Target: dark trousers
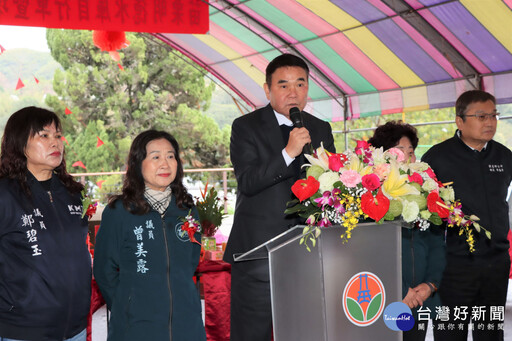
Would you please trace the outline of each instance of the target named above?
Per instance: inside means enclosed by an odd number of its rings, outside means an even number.
[[[231,322],[230,341],[270,341],[272,337],[272,320],[271,307],[270,286],[269,281],[259,279],[242,270],[240,264],[233,264],[231,272]]]
[[[448,307],[447,321],[442,319],[438,313],[434,321],[434,337],[436,341],[467,341],[468,325],[470,319],[473,324],[473,341],[497,341],[504,340],[503,326],[504,322],[504,309],[506,301],[510,263],[510,259],[507,253],[503,253],[503,255],[492,259],[475,261],[463,259],[447,259],[447,263],[440,286],[439,291],[443,307]],[[463,313],[463,307],[467,307],[467,315]],[[475,315],[474,309],[481,313]]]

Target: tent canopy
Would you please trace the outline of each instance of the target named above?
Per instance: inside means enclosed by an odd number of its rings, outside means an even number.
[[[262,88],[265,78],[265,68],[270,60],[284,52],[296,54],[308,61],[311,71],[308,111],[323,119],[332,121],[376,115],[453,106],[458,94],[470,89],[483,89],[494,94],[499,103],[512,103],[512,0],[239,0],[210,0],[210,29],[207,35],[154,34],[160,39],[193,60],[232,89],[252,108],[260,107],[268,103]]]

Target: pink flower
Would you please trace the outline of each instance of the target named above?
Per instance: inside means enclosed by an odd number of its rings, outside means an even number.
[[[419,173],[415,172],[413,174],[408,176],[409,182],[415,182],[419,184],[420,186],[423,185],[423,181],[424,182],[422,177]]]
[[[405,156],[402,150],[398,148],[393,147],[393,148],[388,149],[387,152],[393,155],[396,155],[396,158],[397,162],[404,162],[405,160]]]
[[[384,180],[386,179],[388,174],[389,174],[390,169],[390,165],[385,163],[375,166],[373,172],[378,176],[380,180]]]
[[[361,177],[359,173],[353,170],[348,170],[343,172],[340,176],[340,179],[345,186],[351,188],[356,187],[361,181]]]
[[[431,168],[428,168],[425,172],[429,177],[435,181],[436,181],[439,186],[440,187],[444,187],[443,183],[438,180],[434,172]]]
[[[362,177],[362,186],[370,191],[373,191],[377,189],[381,186],[380,177],[375,174],[367,174]]]
[[[347,160],[347,157],[343,154],[331,154],[329,157],[329,169],[333,171],[338,172],[340,168],[342,168]]]

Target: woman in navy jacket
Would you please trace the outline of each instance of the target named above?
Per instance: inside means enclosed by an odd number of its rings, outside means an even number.
[[[126,176],[121,194],[113,197],[104,212],[95,247],[94,276],[112,314],[108,334],[108,341],[150,340],[155,341],[173,340],[178,341],[205,341],[206,337],[201,315],[200,297],[192,279],[200,257],[200,232],[184,229],[184,218],[190,215],[198,221],[198,216],[191,197],[182,184],[183,170],[177,141],[168,133],[151,130],[142,133],[136,137],[130,149]]]
[[[91,258],[86,245],[87,220],[82,217],[82,205],[80,193],[84,186],[74,181],[66,171],[60,121],[54,113],[41,108],[27,107],[16,112],[8,119],[3,136],[0,160],[0,341],[17,340],[51,341],[62,340],[85,341],[90,301],[91,267]]]

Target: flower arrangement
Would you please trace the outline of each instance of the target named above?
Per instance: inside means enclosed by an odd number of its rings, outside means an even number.
[[[189,211],[189,214],[185,217],[180,218],[183,222],[183,226],[182,224],[181,229],[182,231],[187,233],[191,242],[201,245],[195,238],[195,233],[200,232],[201,232],[201,228],[200,224],[192,215],[191,211]]]
[[[98,204],[98,202],[94,202],[91,198],[91,197],[86,194],[87,193],[87,189],[85,189],[81,191],[82,211],[82,217],[83,219],[86,215],[87,216],[89,221],[96,212]]]
[[[378,223],[400,219],[412,226],[425,230],[429,228],[430,224],[441,225],[445,220],[449,227],[459,227],[459,235],[465,234],[471,253],[476,249],[473,231],[484,231],[487,238],[491,239],[491,233],[478,224],[479,218],[473,215],[467,216],[462,212],[460,201],[455,200],[453,187],[439,182],[428,164],[421,162],[407,163],[401,149],[392,148],[384,152],[382,148],[375,148],[364,141],[358,141],[355,150],[337,154],[328,152],[321,146],[311,155],[305,155],[310,163],[303,166],[307,168],[306,179],[297,180],[291,189],[297,199],[291,201],[285,213],[289,214],[296,213],[305,219],[307,226],[304,230],[301,242],[310,251],[309,242],[314,246],[320,231],[317,227],[328,227],[337,223],[346,228],[341,237],[345,243],[350,239],[353,230],[361,220],[370,219]]]
[[[224,208],[218,197],[218,194],[214,187],[211,187],[208,191],[208,183],[207,181],[204,191],[200,190],[201,194],[201,198],[196,198],[196,205],[201,223],[203,234],[207,237],[213,237],[217,230],[220,226],[222,222],[224,215]]]

